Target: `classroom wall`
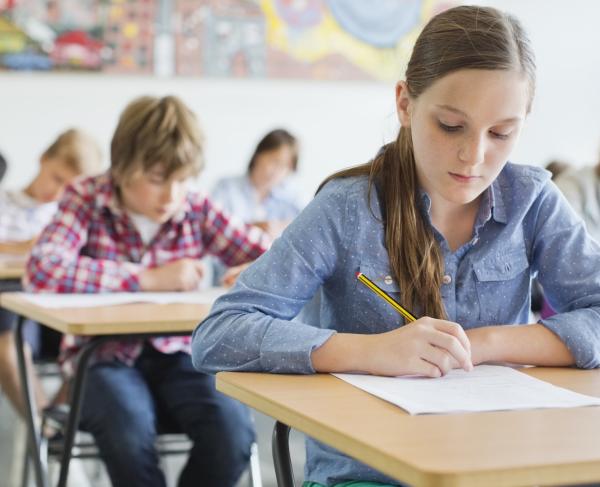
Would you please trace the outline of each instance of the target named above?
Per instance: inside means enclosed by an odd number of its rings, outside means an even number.
[[[178,94],[197,112],[207,136],[207,168],[200,181],[209,188],[217,177],[242,171],[257,140],[268,130],[276,126],[283,126],[300,136],[302,149],[299,179],[307,193],[311,193],[326,175],[344,166],[363,162],[374,154],[380,144],[393,138],[397,129],[393,83],[359,82],[326,82],[306,81],[161,78],[80,74],[38,74],[0,73],[0,151],[4,153],[11,165],[4,184],[9,187],[23,186],[35,172],[39,155],[57,134],[67,126],[78,125],[88,130],[102,142],[107,162],[110,138],[120,111],[131,98],[141,94]],[[599,60],[600,32],[596,26],[600,13],[600,2],[593,0],[481,0],[473,3],[491,5],[512,12],[523,21],[531,36],[538,59],[538,89],[533,111],[512,160],[541,166],[552,158],[560,157],[581,165],[595,162],[600,151],[600,66]]]

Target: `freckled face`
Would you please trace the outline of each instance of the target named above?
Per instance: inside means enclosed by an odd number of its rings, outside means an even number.
[[[417,98],[413,99],[408,96],[405,83],[399,83],[397,87],[397,104],[399,117],[403,126],[411,127],[416,166],[419,183],[432,199],[460,205],[471,203],[493,182],[506,163],[509,155],[517,140],[527,113],[529,98],[528,82],[524,75],[516,71],[464,69],[449,74],[436,81]]]

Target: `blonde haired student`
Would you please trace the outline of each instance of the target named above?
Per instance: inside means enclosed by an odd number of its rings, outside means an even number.
[[[96,141],[89,135],[79,129],[69,129],[59,135],[40,157],[39,169],[36,175],[25,189],[16,191],[0,190],[0,253],[17,254],[26,254],[31,248],[36,238],[57,210],[57,202],[67,184],[79,175],[89,175],[100,171],[102,162],[101,151]],[[0,387],[20,414],[24,411],[23,407],[14,342],[14,330],[16,323],[16,315],[0,308]],[[49,330],[41,329],[33,323],[28,323],[25,327],[26,343],[37,353],[55,354],[58,350],[59,334]],[[48,400],[35,378],[36,403],[43,408]],[[21,288],[20,281],[1,281],[0,287],[2,291],[17,290]],[[27,358],[31,354],[28,349]]]
[[[302,373],[356,371],[389,376],[411,374],[438,377],[455,368],[471,369],[473,365],[493,361],[550,366],[598,367],[600,363],[600,247],[593,241],[543,169],[507,162],[531,107],[535,88],[535,62],[529,41],[520,23],[513,17],[490,7],[460,6],[438,14],[425,26],[414,47],[404,79],[396,84],[396,107],[401,126],[397,139],[379,150],[371,162],[330,176],[316,196],[263,257],[242,274],[232,291],[216,302],[209,317],[195,329],[192,346],[195,367],[206,372],[230,370]],[[315,440],[307,439],[306,486],[373,485],[399,485],[396,481]],[[538,323],[528,323],[531,278],[536,272],[558,314]],[[406,325],[392,307],[356,279],[359,270],[420,318]],[[291,321],[317,293],[320,297],[320,307],[297,321]]]
[[[181,100],[174,96],[158,97],[144,96],[132,101],[122,113],[112,139],[110,171],[98,176],[81,180],[67,189],[55,217],[45,230],[32,251],[25,278],[26,288],[31,291],[76,292],[89,293],[123,291],[182,291],[196,289],[202,278],[201,257],[212,254],[229,266],[240,265],[256,258],[266,250],[269,240],[262,231],[230,219],[228,215],[218,210],[206,196],[189,189],[189,182],[203,167],[204,138],[195,116]],[[172,425],[195,442],[179,480],[179,486],[233,487],[248,461],[254,434],[247,410],[240,404],[216,392],[213,377],[193,370],[189,353],[190,336],[149,338],[145,340],[110,342],[98,348],[89,372],[81,411],[81,427],[93,433],[114,487],[165,486],[165,478],[159,466],[154,444],[158,425]],[[66,374],[70,373],[84,339],[67,336],[63,341],[61,358]]]

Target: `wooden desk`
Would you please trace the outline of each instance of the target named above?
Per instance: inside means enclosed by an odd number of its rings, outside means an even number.
[[[1,293],[0,298],[0,306],[19,315],[16,333],[16,344],[20,375],[26,407],[26,419],[29,451],[34,467],[37,487],[48,487],[47,467],[40,453],[41,435],[34,411],[34,397],[26,367],[23,346],[22,330],[25,319],[30,319],[63,333],[95,337],[80,351],[73,381],[69,416],[65,432],[64,447],[58,484],[62,487],[66,486],[72,446],[79,422],[81,406],[86,379],[88,362],[97,347],[108,340],[146,337],[161,335],[189,335],[210,310],[209,304],[158,304],[144,303],[92,308],[47,308],[35,305],[23,297],[23,293]]]
[[[88,308],[46,308],[35,305],[23,297],[23,293],[2,293],[0,297],[0,306],[26,318],[36,321],[57,331],[64,333],[86,336],[113,335],[125,335],[145,333],[163,333],[192,332],[199,322],[208,314],[211,305],[205,304],[162,304],[140,303],[123,305]]]
[[[8,256],[5,254],[0,254],[0,280],[13,279],[19,279],[23,277],[25,270],[26,258],[19,256]]]
[[[458,487],[552,485],[600,481],[600,407],[494,412],[461,414],[410,416],[401,409],[354,387],[332,376],[324,374],[310,376],[223,372],[217,375],[217,389],[278,420],[276,428],[287,425],[331,446],[399,480],[417,487]],[[600,370],[587,371],[557,368],[529,368],[524,372],[560,386],[591,395],[600,396]],[[278,464],[278,486],[287,486],[292,479],[279,477],[288,468]],[[274,432],[287,442],[286,430]]]

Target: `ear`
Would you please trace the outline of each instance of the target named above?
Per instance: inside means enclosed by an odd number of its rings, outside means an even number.
[[[410,117],[412,106],[412,100],[408,91],[408,87],[406,81],[399,81],[396,85],[396,106],[398,117],[400,124],[404,127],[410,127]]]

